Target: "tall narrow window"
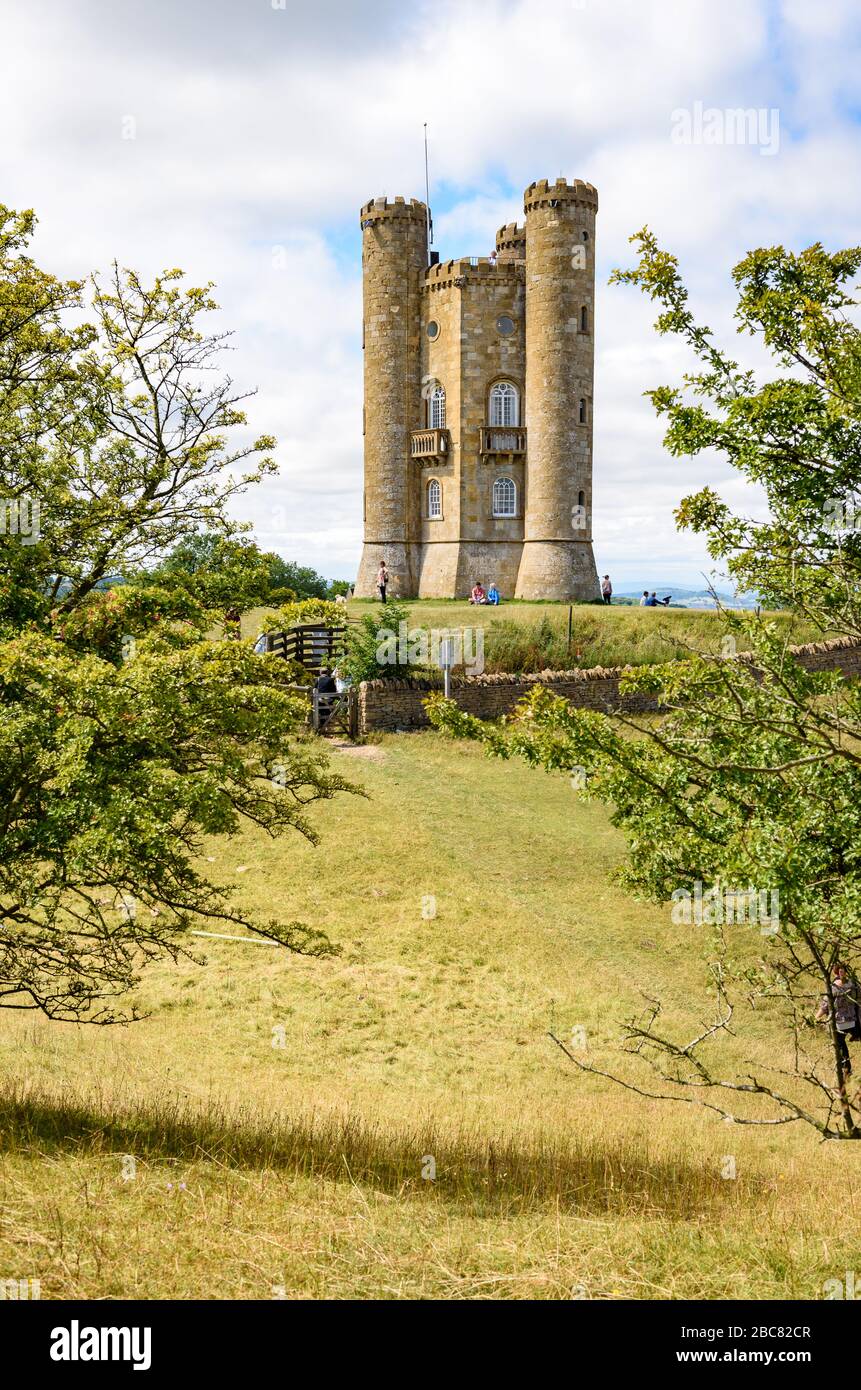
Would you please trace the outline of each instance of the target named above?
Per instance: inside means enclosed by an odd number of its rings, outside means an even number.
[[[446,396],[445,389],[438,384],[431,393],[428,403],[428,427],[434,429],[442,429],[446,427]]]
[[[489,403],[489,425],[498,427],[515,426],[519,425],[519,399],[516,387],[511,382],[498,382],[491,388]]]
[[[427,516],[432,519],[442,517],[442,506],[441,485],[439,480],[435,479],[431,479],[427,486]]]
[[[579,401],[579,423],[586,423],[587,416],[586,411],[586,400],[581,398]]]
[[[514,517],[516,513],[516,485],[510,477],[500,477],[495,480],[493,486],[493,496],[492,509],[494,517]]]
[[[578,493],[578,506],[582,507],[585,506],[585,493],[582,489]]]
[[[588,313],[587,306],[581,306],[580,325],[581,332],[588,332]]]

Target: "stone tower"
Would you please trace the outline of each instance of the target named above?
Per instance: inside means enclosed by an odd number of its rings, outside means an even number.
[[[391,593],[406,597],[466,597],[476,581],[496,584],[504,598],[592,600],[600,595],[592,549],[591,521],[595,189],[587,183],[532,183],[525,193],[525,226],[510,223],[497,233],[495,254],[428,265],[427,206],[417,201],[377,199],[363,206],[365,539],[356,589],[357,596],[375,596],[377,565],[385,558],[392,580]]]
[[[540,181],[526,189],[526,418],[528,422],[528,482],[524,529],[524,546],[515,596],[526,599],[556,598],[567,600],[597,596],[598,586],[591,535],[592,419],[594,360],[594,242],[597,194],[590,184]]]
[[[410,434],[421,423],[421,283],[428,261],[428,215],[425,203],[398,198],[392,203],[379,198],[362,208],[363,258],[364,435],[364,544],[356,588],[357,594],[376,595],[376,570],[384,558],[391,575],[393,592],[406,596],[416,594],[418,576],[416,571],[414,499],[416,491],[410,454]]]

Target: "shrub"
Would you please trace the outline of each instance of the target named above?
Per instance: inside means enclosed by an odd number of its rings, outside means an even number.
[[[383,631],[398,632],[400,623],[409,623],[408,610],[402,603],[392,602],[377,607],[363,615],[358,623],[348,628],[346,656],[339,662],[339,668],[345,676],[355,683],[373,679],[403,679],[408,675],[424,674],[416,668],[381,660],[379,655]]]
[[[316,598],[311,598],[289,602],[276,610],[268,609],[261,614],[259,620],[259,632],[283,631],[298,625],[317,621],[327,626],[343,626],[345,619],[344,606],[329,600]]]

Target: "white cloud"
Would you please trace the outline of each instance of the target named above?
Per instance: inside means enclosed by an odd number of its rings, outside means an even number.
[[[855,241],[861,206],[861,156],[852,113],[861,29],[852,0],[723,0],[452,0],[408,6],[380,0],[289,1],[282,11],[267,0],[80,0],[74,7],[51,1],[6,13],[0,67],[1,197],[14,206],[35,206],[42,220],[35,253],[57,273],[79,273],[117,258],[146,272],[181,263],[194,281],[215,279],[225,322],[237,329],[230,370],[238,382],[260,387],[248,410],[253,429],[277,433],[282,473],[240,504],[267,543],[330,574],[353,575],[361,538],[361,377],[358,206],[372,195],[423,195],[422,124],[429,122],[434,185],[448,203],[436,216],[437,242],[447,255],[488,250],[497,226],[522,216],[522,203],[505,191],[558,173],[587,178],[599,187],[595,488],[599,567],[631,582],[644,570],[694,579],[710,563],[698,539],[676,534],[671,512],[682,494],[706,481],[739,498],[739,483],[721,460],[676,461],[665,456],[645,388],[677,378],[684,355],[653,335],[653,309],[631,290],[605,288],[610,267],[630,261],[629,234],[647,222],[680,257],[700,316],[717,329],[731,329],[730,268],[752,244]],[[746,146],[677,146],[670,139],[672,112],[702,105],[779,109],[781,150],[771,159]],[[126,116],[136,120],[135,139],[121,139]],[[284,247],[284,269],[274,268],[273,247]]]

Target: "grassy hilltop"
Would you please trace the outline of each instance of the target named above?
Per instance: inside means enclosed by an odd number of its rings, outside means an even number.
[[[323,844],[270,843],[261,832],[207,847],[214,868],[248,906],[315,923],[343,947],[336,959],[306,962],[265,946],[195,939],[210,962],[148,972],[139,995],[150,1016],[135,1026],[101,1030],[0,1011],[0,1274],[40,1278],[43,1297],[264,1298],[278,1297],[609,1298],[822,1297],[823,1280],[859,1266],[857,1144],[821,1145],[794,1126],[755,1131],[716,1122],[691,1106],[670,1108],[577,1073],[546,1035],[585,1026],[593,1060],[612,1065],[616,1018],[639,1007],[641,990],[663,996],[672,1017],[694,1029],[705,1014],[706,929],[673,927],[668,910],[629,900],[608,879],[623,849],[602,808],[581,802],[565,778],[486,759],[479,749],[422,732],[332,753],[338,767],[363,785],[370,799],[342,798],[315,811]],[[781,1066],[776,1021],[761,1011],[754,1031],[755,1062]],[[727,1154],[735,1158],[737,1178],[722,1178]],[[422,1179],[430,1156],[437,1181]],[[756,934],[739,948],[757,952]]]
[[[487,671],[517,671],[653,663],[684,656],[689,650],[721,652],[722,617],[713,611],[685,609],[644,609],[626,606],[573,605],[571,650],[568,649],[568,606],[562,604],[517,602],[476,608],[465,601],[412,600],[406,603],[411,626],[429,629],[484,627],[485,667]],[[810,624],[784,611],[766,615],[794,642],[812,641],[819,635]],[[245,636],[257,635],[265,609],[259,608],[243,615],[242,630]],[[348,617],[359,618],[379,607],[367,600],[358,600],[347,604]]]

